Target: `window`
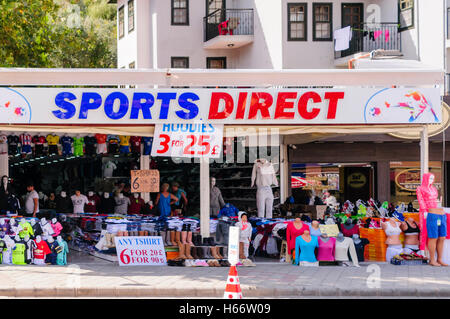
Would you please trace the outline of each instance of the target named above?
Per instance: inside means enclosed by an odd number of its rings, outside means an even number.
[[[208,18],[208,23],[218,24],[225,20],[224,10],[225,8],[225,1],[221,0],[206,0],[207,2],[206,11],[206,15],[208,16],[213,13],[217,12],[213,15]],[[218,9],[222,9],[221,13],[220,11],[216,12]]]
[[[208,57],[207,60],[207,68],[210,69],[226,69],[226,57]]]
[[[185,68],[185,69],[189,68],[189,57],[171,57],[171,68]]]
[[[401,31],[413,28],[414,26],[414,0],[399,0],[399,22],[400,26],[399,30]]]
[[[118,34],[119,32],[119,39],[123,37],[124,37],[124,6],[121,6],[118,11],[119,27]]]
[[[128,32],[130,32],[134,30],[134,0],[130,0],[129,2],[128,0]]]
[[[313,3],[313,41],[332,41],[332,35],[331,37],[332,29],[332,3]]]
[[[288,41],[307,41],[307,3],[288,3]]]
[[[172,15],[171,13],[172,18],[171,23],[173,25],[189,25],[189,9],[188,11],[189,4],[189,0],[171,0],[172,10]]]

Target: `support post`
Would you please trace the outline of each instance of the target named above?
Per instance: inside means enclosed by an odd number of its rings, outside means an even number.
[[[280,203],[284,203],[289,195],[289,186],[288,184],[289,180],[288,159],[288,149],[287,145],[282,142],[281,144],[280,142]]]
[[[423,174],[428,173],[429,169],[429,148],[428,131],[428,127],[424,124],[423,129],[421,134],[420,147],[420,160],[421,176],[421,180],[423,175]]]
[[[140,160],[140,169],[142,170],[146,170],[150,169],[150,156],[148,155],[141,155]],[[150,193],[141,193],[141,197],[146,203],[150,201]]]
[[[210,237],[210,193],[209,162],[209,158],[200,158],[200,231],[202,238]]]
[[[9,160],[7,152],[6,154],[0,154],[0,176],[5,176],[3,175],[9,176]]]

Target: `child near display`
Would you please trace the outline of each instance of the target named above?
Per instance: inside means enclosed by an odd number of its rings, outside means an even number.
[[[239,228],[239,255],[240,263],[246,266],[253,266],[252,260],[248,259],[249,253],[249,248],[251,240],[252,234],[252,225],[248,221],[248,216],[246,212],[240,211],[238,214],[238,222],[234,225]]]

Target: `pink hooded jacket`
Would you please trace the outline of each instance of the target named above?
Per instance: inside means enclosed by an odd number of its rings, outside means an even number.
[[[431,208],[437,208],[438,191],[434,186],[429,184],[430,177],[435,174],[429,173],[424,173],[421,186],[418,187],[416,191],[420,207],[419,211],[420,223],[419,222],[420,230],[420,244],[419,248],[422,250],[426,249],[427,241],[427,237],[426,220],[424,214],[426,212]]]

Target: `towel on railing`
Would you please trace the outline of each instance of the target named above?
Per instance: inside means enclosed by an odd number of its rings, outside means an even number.
[[[351,39],[352,31],[350,26],[347,26],[347,27],[340,29],[334,31],[335,47],[335,51],[341,51],[349,49],[349,44]]]

